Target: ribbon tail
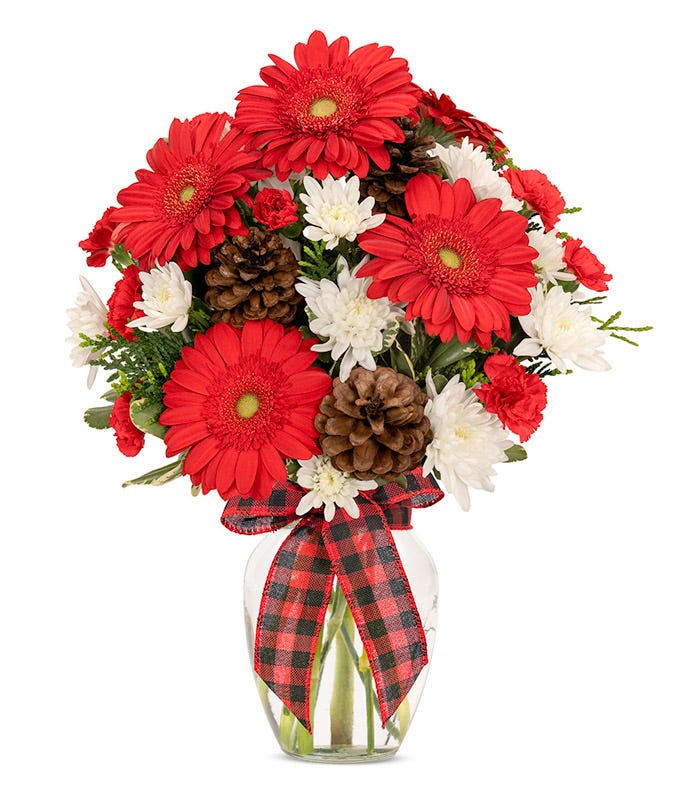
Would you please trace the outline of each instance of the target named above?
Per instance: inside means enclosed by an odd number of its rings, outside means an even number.
[[[331,593],[333,578],[331,563],[319,529],[308,525],[298,525],[284,540],[271,565],[263,593],[257,623],[254,657],[255,672],[289,709],[307,730],[311,732],[310,696],[312,668],[316,647]]]
[[[383,727],[405,697],[428,660],[425,634],[415,602],[391,533],[380,509],[372,509],[367,505],[358,519],[337,518],[323,525],[322,534],[332,565],[355,621],[374,676]]]

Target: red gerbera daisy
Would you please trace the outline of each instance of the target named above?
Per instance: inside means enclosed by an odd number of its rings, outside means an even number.
[[[530,208],[538,213],[544,225],[546,231],[552,230],[559,221],[559,216],[565,211],[566,203],[558,188],[548,180],[547,176],[538,170],[532,169],[525,170],[516,168],[510,168],[500,174],[509,182],[514,196],[520,201],[525,200]]]
[[[367,294],[371,298],[387,297],[394,302],[407,302],[406,318],[422,317],[428,333],[447,341],[456,336],[463,343],[472,337],[481,347],[491,347],[491,332],[506,340],[510,335],[510,315],[525,315],[530,311],[531,297],[529,290],[537,281],[532,262],[538,254],[528,245],[527,220],[514,211],[501,211],[501,200],[494,198],[477,201],[468,180],[461,177],[452,185],[433,175],[419,174],[409,181],[405,193],[405,201],[411,222],[388,215],[385,223],[359,236],[359,246],[375,257],[361,268],[358,275],[374,277]]]
[[[113,248],[112,234],[117,225],[111,219],[111,215],[116,208],[110,207],[105,210],[102,216],[95,224],[88,237],[79,243],[79,247],[88,254],[86,262],[89,267],[100,267],[104,266]]]
[[[342,36],[329,45],[323,32],[314,31],[306,44],[298,43],[294,50],[297,68],[275,55],[269,56],[275,65],[262,68],[260,75],[266,84],[243,89],[238,96],[235,125],[254,133],[253,143],[264,150],[263,165],[275,169],[280,179],[286,179],[291,172],[303,172],[308,166],[319,180],[330,174],[340,178],[349,170],[361,177],[367,176],[370,158],[381,168],[388,168],[390,160],[384,141],[402,142],[405,136],[393,118],[408,115],[415,109],[420,91],[412,82],[405,59],[392,58],[393,48],[370,44],[349,53],[349,40]]]
[[[506,147],[496,133],[501,132],[485,122],[476,118],[470,113],[458,107],[446,93],[439,96],[431,89],[428,93],[423,92],[418,107],[418,111],[423,118],[431,118],[448,132],[458,139],[467,137],[474,146],[481,146],[486,150],[493,141],[495,152],[502,150]]]
[[[134,302],[142,300],[142,286],[139,274],[139,268],[132,264],[124,269],[122,276],[114,286],[113,292],[107,303],[108,309],[107,323],[130,342],[134,337],[135,331],[127,326],[128,322],[141,316],[144,313],[133,306]]]
[[[315,339],[304,340],[298,329],[284,327],[270,320],[246,322],[241,330],[224,323],[216,323],[204,334],[196,335],[193,348],[186,347],[165,386],[165,409],[160,418],[160,423],[169,426],[165,439],[168,457],[189,449],[184,462],[184,472],[206,492],[216,488],[223,498],[238,494],[245,497],[267,498],[275,482],[287,480],[284,458],[307,459],[319,451],[313,421],[322,398],[331,390],[331,379],[323,370],[312,366],[318,355],[310,349]]]
[[[483,368],[490,382],[474,389],[475,394],[485,405],[486,410],[497,415],[502,424],[512,432],[517,434],[521,442],[526,441],[538,427],[543,418],[542,413],[547,403],[547,389],[543,380],[536,373],[530,373],[511,355],[501,352],[488,357]]]
[[[248,233],[234,202],[238,198],[251,202],[246,195],[250,182],[269,174],[256,166],[260,155],[256,152],[243,152],[244,136],[235,129],[223,134],[229,117],[224,113],[206,113],[187,121],[174,120],[170,128],[168,139],[161,138],[147,154],[147,160],[152,170],[142,169],[136,172],[137,182],[119,192],[118,200],[122,206],[112,213],[112,220],[122,225],[116,230],[116,242],[123,243],[144,269],[152,267],[157,259],[160,265],[172,259],[185,270],[210,261],[210,249],[224,241],[227,235]]]

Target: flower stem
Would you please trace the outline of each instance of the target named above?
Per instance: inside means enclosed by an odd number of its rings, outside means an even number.
[[[312,668],[310,686],[310,714],[311,730],[309,733],[300,722],[297,722],[297,730],[298,752],[303,755],[310,754],[314,749],[314,714],[318,693],[320,674],[321,651],[323,646],[323,625],[322,625],[317,642]]]
[[[296,721],[294,716],[290,710],[284,705],[282,709],[279,725],[279,739],[281,746],[292,752],[295,748],[295,735],[294,728]]]
[[[330,708],[331,736],[331,746],[336,747],[344,747],[351,746],[353,741],[353,711],[354,689],[354,660],[349,649],[350,644],[356,656],[356,652],[353,647],[354,623],[351,612],[342,594],[341,595],[342,603],[344,607],[343,619],[340,627],[340,635],[336,637],[336,654],[334,680]]]
[[[367,736],[367,754],[369,755],[373,753],[375,749],[375,732],[374,719],[373,696],[373,679],[368,658],[364,649],[359,660],[359,671],[364,685],[365,691],[366,718]]]

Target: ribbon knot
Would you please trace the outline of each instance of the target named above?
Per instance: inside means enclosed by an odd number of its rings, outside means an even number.
[[[417,470],[406,475],[406,489],[392,482],[356,497],[359,518],[352,518],[342,509],[337,510],[333,520],[325,521],[322,510],[315,510],[299,518],[295,510],[305,491],[291,481],[276,486],[266,501],[234,497],[228,500],[221,520],[227,528],[240,534],[259,534],[280,529],[299,519],[298,523],[284,539],[270,567],[258,614],[254,656],[255,671],[307,729],[311,731],[310,692],[312,668],[316,647],[336,577],[354,619],[373,673],[383,726],[394,713],[427,662],[427,647],[422,623],[391,532],[410,529],[411,508],[427,507],[443,497],[435,482]]]

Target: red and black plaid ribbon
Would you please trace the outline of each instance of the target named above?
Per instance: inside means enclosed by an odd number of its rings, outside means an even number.
[[[425,478],[419,469],[408,474],[406,489],[392,482],[373,491],[360,493],[355,499],[361,513],[355,520],[340,508],[330,522],[325,521],[322,508],[306,514],[283,541],[271,565],[261,601],[255,641],[255,671],[306,728],[310,730],[310,685],[314,654],[331,593],[333,580],[336,576],[355,621],[373,673],[383,724],[392,716],[427,662],[427,647],[420,617],[391,532],[410,528],[411,509],[432,505],[444,496],[432,478]],[[221,520],[229,530],[242,534],[258,534],[281,529],[298,518],[294,512],[305,491],[295,483],[287,482],[275,487],[269,499],[259,501],[235,497],[228,500]]]

